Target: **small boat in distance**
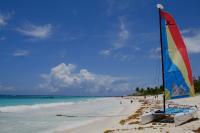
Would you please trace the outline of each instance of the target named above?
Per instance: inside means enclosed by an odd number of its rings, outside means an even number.
[[[190,97],[195,95],[194,87],[193,82],[192,76],[192,72],[185,43],[184,42],[178,27],[175,21],[171,15],[167,12],[163,10],[165,8],[160,4],[158,4],[157,7],[159,11],[160,36],[162,68],[162,78],[164,91],[163,102],[163,110],[156,110],[143,114],[141,118],[141,123],[144,124],[148,123],[168,117],[169,118],[173,118],[173,122],[174,121],[176,126],[184,123],[192,119],[197,118],[197,107],[195,106],[186,106],[175,104],[177,105],[167,105],[168,107],[166,108],[166,100],[173,99]]]

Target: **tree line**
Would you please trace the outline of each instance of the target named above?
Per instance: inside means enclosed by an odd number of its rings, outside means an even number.
[[[163,86],[159,86],[159,87],[157,86],[155,87],[147,87],[145,88],[141,87],[143,88],[138,87],[136,88],[134,93],[130,94],[133,95],[141,96],[150,95],[156,95],[163,94],[164,88],[163,90]],[[200,93],[200,77],[196,78],[193,80],[194,85],[195,93]]]
[[[143,88],[138,87],[136,88],[134,93],[130,94],[133,95],[141,96],[150,95],[157,95],[162,94],[164,90],[163,87],[164,86],[158,86],[160,87],[157,86],[155,87],[147,87],[145,88],[141,87]]]

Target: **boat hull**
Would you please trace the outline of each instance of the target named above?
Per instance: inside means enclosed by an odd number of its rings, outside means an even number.
[[[147,124],[154,121],[156,118],[154,114],[153,116],[154,112],[148,112],[149,113],[145,113],[143,116],[142,114],[141,120],[141,124]]]
[[[171,115],[160,113],[156,113],[156,111],[149,112],[142,115],[141,118],[141,124],[146,124],[150,123],[154,121],[157,121],[168,118],[168,117],[170,118],[172,117],[176,127],[177,126],[178,126],[183,124],[193,119],[198,118],[197,111],[198,110],[191,109],[189,112],[185,113],[178,113],[175,115]]]
[[[183,124],[193,119],[194,119],[198,118],[197,113],[197,111],[195,110],[191,110],[187,113],[179,113],[174,116],[175,127],[176,126],[178,126]]]

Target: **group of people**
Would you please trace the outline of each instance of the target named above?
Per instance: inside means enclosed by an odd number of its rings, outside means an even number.
[[[133,102],[132,98],[130,101],[131,105]],[[122,104],[122,101],[120,101],[120,104]]]

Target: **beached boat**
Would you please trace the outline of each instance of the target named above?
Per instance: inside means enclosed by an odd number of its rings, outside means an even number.
[[[158,3],[157,7],[159,11],[160,36],[162,63],[162,75],[164,91],[163,102],[163,109],[161,110],[155,110],[150,112],[144,113],[141,117],[141,123],[144,124],[159,120],[167,120],[175,123],[176,126],[180,125],[192,119],[197,118],[197,107],[195,106],[181,105],[168,105],[166,108],[166,100],[171,99],[184,98],[188,97],[193,96],[195,95],[193,81],[192,76],[192,72],[187,52],[185,44],[182,38],[181,34],[175,21],[171,15],[167,12],[162,9],[164,9],[162,5]]]
[[[160,110],[156,110],[149,112],[146,113],[142,115],[141,120],[141,124],[146,124],[154,121],[169,122],[174,122],[176,127],[177,126],[183,124],[193,119],[198,118],[197,109],[197,107],[195,106],[181,107],[181,105],[176,106],[178,107],[170,107],[166,108],[165,112],[164,112]]]

